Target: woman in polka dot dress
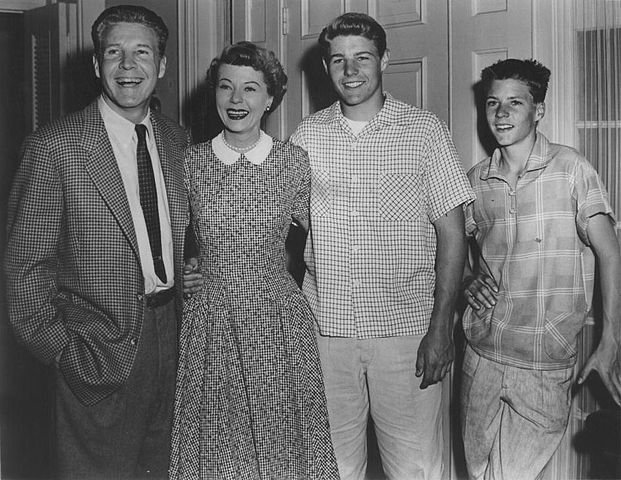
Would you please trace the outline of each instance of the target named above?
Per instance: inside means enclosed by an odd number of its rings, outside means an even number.
[[[182,326],[170,472],[171,479],[337,479],[338,473],[330,437],[325,395],[314,330],[314,319],[306,301],[286,267],[285,241],[292,221],[307,227],[309,211],[310,171],[307,154],[297,146],[274,139],[259,129],[262,117],[277,107],[285,93],[287,78],[274,54],[245,41],[228,47],[212,62],[208,74],[208,85],[215,90],[216,105],[225,129],[211,141],[193,146],[186,153],[185,180],[190,200],[193,230],[200,246],[200,265],[205,287],[186,302]]]

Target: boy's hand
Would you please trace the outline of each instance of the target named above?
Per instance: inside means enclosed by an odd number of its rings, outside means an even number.
[[[479,273],[479,274],[466,278],[463,283],[463,289],[464,297],[467,302],[473,309],[478,310],[481,308],[490,308],[496,304],[498,290],[498,286],[492,277],[484,273]]]
[[[415,375],[418,377],[423,376],[420,388],[422,389],[441,381],[449,371],[454,358],[454,346],[452,338],[451,330],[446,331],[430,328],[426,335],[423,337],[418,350]]]
[[[600,343],[595,351],[589,358],[581,372],[577,380],[578,384],[582,384],[593,370],[597,372],[607,389],[616,403],[621,406],[621,361],[620,352],[615,338],[601,338]]]
[[[183,270],[183,286],[184,298],[189,298],[193,294],[198,292],[201,288],[204,282],[202,274],[199,269],[198,259],[193,257],[187,260]]]

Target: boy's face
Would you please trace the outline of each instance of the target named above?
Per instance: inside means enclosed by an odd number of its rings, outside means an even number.
[[[388,50],[381,57],[373,41],[362,36],[349,35],[347,36],[337,36],[330,41],[329,57],[325,65],[327,71],[338,96],[346,110],[354,110],[361,113],[367,109],[372,116],[377,112],[383,103],[382,81],[382,73],[388,64]]]
[[[485,105],[487,121],[491,131],[500,146],[507,147],[525,142],[534,139],[538,121],[543,117],[545,110],[544,103],[535,103],[527,85],[524,81],[513,79],[493,80],[487,96]]]

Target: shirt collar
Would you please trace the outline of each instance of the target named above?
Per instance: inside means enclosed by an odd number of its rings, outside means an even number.
[[[123,144],[129,144],[135,136],[135,124],[120,115],[111,108],[100,95],[98,98],[98,107],[105,125],[110,134],[114,136],[123,142]],[[140,123],[147,127],[149,141],[152,141],[153,137],[153,129],[150,117],[150,109],[149,109],[146,116]]]
[[[395,107],[396,101],[390,93],[383,91],[384,99],[384,103],[382,107],[368,123],[372,127],[382,125],[387,125],[391,123],[392,114]],[[342,110],[340,102],[338,100],[329,107],[328,116],[328,123],[339,123],[342,125],[348,124]]]
[[[215,155],[226,165],[231,165],[238,161],[242,156],[254,165],[261,165],[266,159],[273,145],[273,141],[271,137],[264,132],[260,130],[260,139],[256,146],[251,150],[242,154],[230,148],[224,143],[223,136],[223,131],[212,140],[212,148]]]
[[[536,171],[546,167],[550,160],[547,155],[549,143],[548,139],[541,133],[537,130],[535,143],[527,161],[524,172]],[[501,178],[500,167],[501,152],[500,148],[496,148],[491,157],[487,168],[483,169],[480,176],[481,180],[486,180],[493,177],[497,178]]]

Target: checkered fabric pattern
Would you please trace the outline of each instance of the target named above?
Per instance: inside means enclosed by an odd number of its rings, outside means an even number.
[[[189,479],[337,479],[338,472],[330,438],[326,402],[312,314],[305,298],[287,271],[285,263],[285,241],[293,218],[303,221],[309,216],[310,171],[307,156],[297,147],[274,140],[272,151],[260,166],[241,160],[227,166],[215,156],[209,142],[189,148],[186,157],[186,185],[189,193],[194,229],[200,244],[200,262],[205,281],[204,289],[185,303],[180,343],[180,358],[173,430],[170,478]]]
[[[524,173],[514,189],[499,171],[500,150],[467,172],[478,198],[466,210],[466,230],[476,239],[488,269],[500,287],[497,303],[492,309],[475,311],[468,307],[463,318],[465,332],[469,342],[479,354],[491,360],[516,367],[540,370],[563,368],[573,365],[576,359],[576,340],[590,307],[594,276],[594,260],[587,233],[589,218],[599,213],[607,215],[614,224],[614,216],[604,187],[596,171],[577,151],[564,146],[551,143],[539,132]]]
[[[307,266],[303,289],[317,318],[321,335],[362,338],[425,334],[427,330],[434,302],[436,237],[433,222],[454,208],[473,200],[473,195],[447,128],[433,113],[405,104],[386,94],[384,106],[357,136],[352,133],[338,103],[304,119],[290,139],[308,152],[312,170],[311,226],[305,254]]]
[[[144,282],[133,224],[124,187],[108,136],[96,102],[84,109],[36,131],[25,142],[20,166],[15,177],[8,206],[8,238],[5,261],[9,318],[18,340],[42,361],[49,364],[62,352],[59,367],[75,395],[85,404],[94,404],[121,386],[129,376],[140,339],[144,307]],[[151,119],[168,195],[174,246],[175,278],[182,278],[184,233],[188,218],[187,200],[183,186],[183,152],[189,141],[188,134],[172,121],[152,111]],[[179,287],[178,306],[183,301]]]

